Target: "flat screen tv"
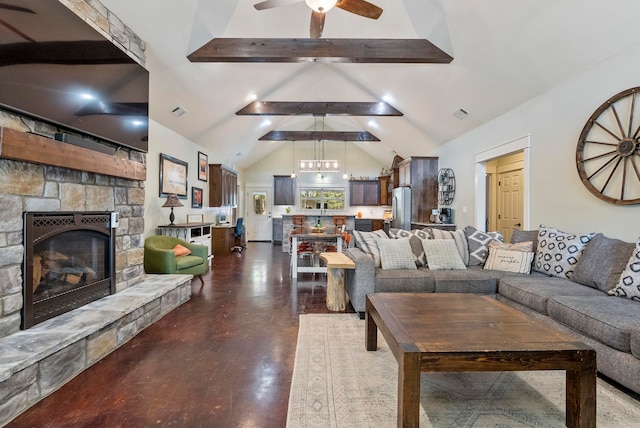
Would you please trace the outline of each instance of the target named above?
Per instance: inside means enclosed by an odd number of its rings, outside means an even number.
[[[148,151],[148,125],[149,72],[57,0],[0,0],[0,109],[6,109],[51,123],[59,127],[59,132],[75,131],[81,134],[142,151]]]

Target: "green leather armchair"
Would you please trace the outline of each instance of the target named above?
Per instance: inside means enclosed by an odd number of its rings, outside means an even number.
[[[162,235],[146,237],[144,248],[144,268],[146,273],[163,274],[188,274],[197,275],[204,285],[202,274],[206,273],[208,266],[208,247],[201,245],[192,244],[175,237]],[[183,256],[177,257],[172,249],[179,244],[189,249],[191,254]]]

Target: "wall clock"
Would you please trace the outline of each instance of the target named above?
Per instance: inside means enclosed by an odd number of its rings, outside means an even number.
[[[592,194],[609,203],[625,205],[640,204],[640,105],[640,87],[635,87],[616,94],[600,106],[587,121],[578,140],[576,155],[577,168],[582,182]]]

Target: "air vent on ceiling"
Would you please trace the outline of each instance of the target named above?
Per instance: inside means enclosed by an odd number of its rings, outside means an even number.
[[[186,113],[186,110],[183,108],[179,106],[176,106],[175,108],[171,110],[172,114],[176,116],[176,117],[180,117]]]
[[[467,117],[469,113],[465,110],[461,108],[452,114],[456,117],[461,120],[462,120]]]

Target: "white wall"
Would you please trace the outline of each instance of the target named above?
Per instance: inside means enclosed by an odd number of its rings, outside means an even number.
[[[206,150],[155,121],[150,120],[149,129],[149,150],[147,154],[147,176],[145,194],[145,229],[144,236],[156,235],[156,226],[169,224],[170,208],[161,208],[167,197],[159,197],[160,152],[188,163],[188,199],[181,199],[184,207],[174,208],[175,219],[174,223],[186,223],[186,214],[204,214],[204,220],[213,222],[218,209],[207,207],[208,201],[208,182],[198,180],[198,151],[207,154],[209,163],[220,163],[220,161],[213,158]],[[203,209],[192,208],[191,193],[192,187],[203,188]]]
[[[297,175],[297,185],[307,187],[334,187],[345,188],[347,192],[346,196],[348,205],[348,180],[343,180],[345,152],[344,142],[325,142],[325,159],[337,159],[340,163],[341,171],[336,173],[326,173],[324,179],[317,178],[317,173],[298,173],[297,163],[301,159],[314,159],[314,142],[295,142],[294,149],[291,142],[264,142],[280,146],[260,161],[245,170],[244,180],[247,187],[273,187],[273,175],[290,175],[294,168]],[[346,152],[346,165],[347,174],[357,177],[363,176],[377,179],[382,168],[387,168],[391,166],[392,159],[390,157],[388,165],[383,165],[363,151],[356,145],[363,144],[377,144],[375,143],[354,143],[348,142]],[[354,215],[361,211],[364,217],[382,217],[383,208],[377,207],[347,207],[345,214]],[[274,206],[273,216],[278,216],[285,213],[285,206]],[[296,212],[295,207],[291,207],[292,213]]]
[[[636,45],[547,92],[510,111],[498,118],[443,146],[439,152],[440,166],[452,168],[456,175],[457,190],[453,205],[456,223],[460,225],[475,224],[475,170],[474,157],[479,153],[530,134],[530,221],[528,227],[535,230],[542,223],[572,232],[601,232],[608,236],[634,242],[640,235],[640,206],[618,206],[604,202],[593,195],[582,184],[576,168],[576,147],[579,136],[587,120],[598,107],[612,96],[623,90],[640,85],[640,45]],[[468,214],[462,213],[465,205],[468,209]]]

